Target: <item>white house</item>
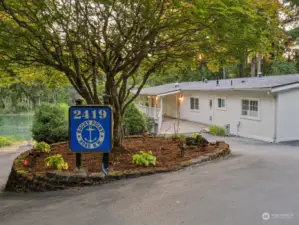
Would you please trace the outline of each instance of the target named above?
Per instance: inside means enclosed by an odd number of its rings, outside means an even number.
[[[294,75],[287,75],[258,77],[242,78],[219,80],[207,80],[200,82],[188,82],[167,84],[143,89],[140,94],[138,106],[143,112],[156,119],[158,132],[160,130],[163,116],[167,116],[196,122],[208,125],[213,124],[223,126],[233,135],[258,139],[270,142],[277,142],[299,140],[299,74]]]

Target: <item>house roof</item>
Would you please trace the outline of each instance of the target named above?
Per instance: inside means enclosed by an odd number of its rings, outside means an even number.
[[[183,91],[193,91],[197,90],[201,91],[236,90],[257,90],[257,89],[261,90],[265,89],[266,90],[292,84],[299,83],[299,74],[294,74],[290,75],[269,76],[259,77],[248,77],[244,78],[224,79],[218,80],[218,86],[217,84],[217,80],[211,80],[196,82],[191,82],[173,83],[156,86],[143,89],[140,93],[142,95],[163,95],[174,92],[178,90]]]

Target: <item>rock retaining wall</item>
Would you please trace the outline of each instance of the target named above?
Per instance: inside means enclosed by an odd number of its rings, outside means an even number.
[[[175,171],[189,166],[209,161],[229,155],[231,151],[228,144],[219,141],[211,144],[206,147],[214,150],[214,152],[182,163],[176,167],[169,169],[158,169],[154,167],[141,168],[137,170],[119,171],[112,171],[106,176],[100,172],[101,160],[102,153],[84,153],[82,158],[83,160],[83,166],[91,171],[95,171],[97,172],[78,174],[72,172],[49,171],[45,173],[45,170],[40,174],[35,174],[33,175],[27,172],[29,170],[23,165],[24,159],[28,157],[31,151],[24,152],[17,157],[14,162],[6,186],[4,190],[18,192],[28,192],[32,191],[39,192],[43,191],[60,190],[72,187],[79,187],[107,183],[116,180],[127,178],[131,178],[158,173]],[[75,168],[75,153],[69,152],[67,143],[59,143],[51,146],[51,154],[62,154],[65,159],[69,164],[71,171]],[[44,162],[44,157],[42,156],[36,161],[36,166]]]

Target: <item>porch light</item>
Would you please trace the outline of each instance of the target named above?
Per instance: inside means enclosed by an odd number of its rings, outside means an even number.
[[[184,98],[183,96],[180,96],[179,99],[180,102],[183,102]]]

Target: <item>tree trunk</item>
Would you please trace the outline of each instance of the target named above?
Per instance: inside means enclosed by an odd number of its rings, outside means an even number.
[[[225,67],[221,68],[223,69],[223,79],[226,79],[227,75],[226,74],[226,68]]]
[[[257,75],[260,76],[261,76],[262,72],[261,71],[261,61],[262,59],[261,54],[258,54],[257,59]]]
[[[253,57],[251,61],[251,77],[255,77],[256,75],[255,71],[256,73],[256,57]]]
[[[122,127],[122,116],[120,112],[114,112],[113,115],[113,146],[114,148],[118,148],[121,147],[122,142],[123,138]]]
[[[244,69],[244,64],[242,63],[241,62],[238,66],[238,71],[239,77],[244,77],[244,71],[243,73]]]

